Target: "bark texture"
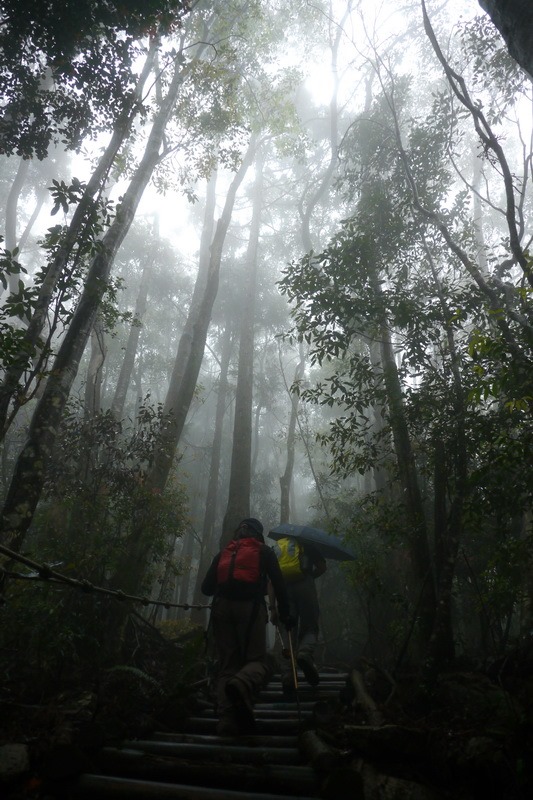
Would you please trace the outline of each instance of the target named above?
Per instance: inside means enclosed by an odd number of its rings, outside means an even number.
[[[131,324],[123,359],[111,408],[113,414],[118,420],[122,416],[128,390],[133,372],[141,330],[141,324],[147,308],[147,304],[151,274],[152,263],[144,267],[135,307],[134,318]]]
[[[254,335],[259,237],[263,199],[263,163],[260,155],[256,161],[256,178],[253,193],[253,211],[246,257],[248,279],[242,305],[242,318],[240,334],[234,429],[228,502],[223,527],[221,547],[227,543],[240,520],[250,515],[252,418],[254,345]]]
[[[54,449],[59,426],[82,355],[87,344],[115,256],[131,225],[139,202],[157,163],[166,125],[172,111],[182,78],[178,64],[165,99],[155,118],[144,154],[125,194],[114,221],[103,238],[101,245],[91,264],[82,294],[55,360],[45,389],[32,417],[27,440],[18,458],[2,512],[0,540],[17,552],[22,545],[41,495],[46,470]]]
[[[17,392],[21,380],[27,367],[27,353],[36,349],[47,321],[50,303],[59,280],[66,270],[74,268],[70,262],[71,257],[76,261],[75,249],[79,240],[84,236],[88,219],[94,207],[95,197],[102,192],[117,154],[130,132],[132,123],[140,110],[139,101],[146,80],[151,70],[157,49],[154,41],[139,80],[137,90],[132,97],[131,110],[117,121],[112,137],[86,187],[82,197],[72,217],[61,246],[48,265],[31,318],[25,334],[24,345],[21,349],[22,357],[7,370],[0,385],[0,438],[3,438],[13,417],[8,419],[9,406]],[[127,203],[123,201],[120,214],[117,210],[117,219],[102,241],[112,250],[113,233],[126,213]],[[104,252],[94,259],[93,263],[105,260],[106,256]],[[87,284],[92,281],[89,274]]]
[[[529,0],[479,0],[481,6],[489,15],[505,41],[510,54],[527,73],[533,81],[533,48],[531,44],[533,40],[533,3]]]

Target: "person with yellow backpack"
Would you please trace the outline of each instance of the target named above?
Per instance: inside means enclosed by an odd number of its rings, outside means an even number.
[[[317,548],[307,542],[299,542],[295,537],[281,537],[275,542],[274,548],[285,583],[289,601],[289,614],[293,624],[295,658],[308,683],[316,687],[321,679],[315,663],[315,652],[318,642],[320,613],[315,580],[326,572],[327,566],[326,561]],[[295,690],[292,666],[286,662],[282,666],[281,677],[284,696],[289,700],[294,696]],[[279,619],[275,604],[271,602],[270,621],[278,627]],[[280,627],[281,639],[285,650],[289,650],[288,633]]]

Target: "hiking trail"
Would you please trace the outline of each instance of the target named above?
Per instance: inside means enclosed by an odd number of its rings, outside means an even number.
[[[325,774],[334,764],[335,756],[315,733],[317,709],[327,707],[328,702],[335,703],[346,680],[346,674],[322,670],[320,684],[315,688],[310,687],[299,672],[298,702],[288,702],[284,699],[279,676],[275,676],[262,691],[255,706],[256,730],[251,736],[223,737],[215,735],[217,720],[212,703],[200,699],[201,712],[185,720],[178,733],[155,733],[148,739],[123,741],[119,747],[104,747],[95,760],[97,771],[81,775],[76,788],[76,799],[87,800],[114,798],[137,800],[158,800],[162,798],[185,800],[243,800],[252,797],[256,800],[310,800],[324,795],[321,791]]]

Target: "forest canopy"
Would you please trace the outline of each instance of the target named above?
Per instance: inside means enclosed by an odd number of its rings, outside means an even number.
[[[153,37],[178,27],[181,18],[188,8],[188,2],[145,0],[116,3],[97,0],[41,0],[26,2],[3,0],[0,7],[1,18],[0,95],[2,99],[2,122],[0,130],[0,153],[45,159],[50,145],[60,143],[68,148],[79,148],[84,140],[110,128],[118,117],[124,113],[135,86],[134,62],[142,55],[142,37]]]

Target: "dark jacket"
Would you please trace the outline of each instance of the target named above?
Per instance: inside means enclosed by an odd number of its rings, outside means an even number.
[[[261,568],[261,581],[259,586],[243,583],[239,588],[239,600],[247,600],[262,599],[267,593],[267,584],[270,579],[276,598],[280,619],[286,618],[289,613],[289,604],[286,586],[274,551],[266,545],[262,545],[260,552]],[[217,584],[217,570],[220,552],[214,558],[202,582],[201,590],[204,595],[211,596],[218,594],[224,597],[224,589]]]

